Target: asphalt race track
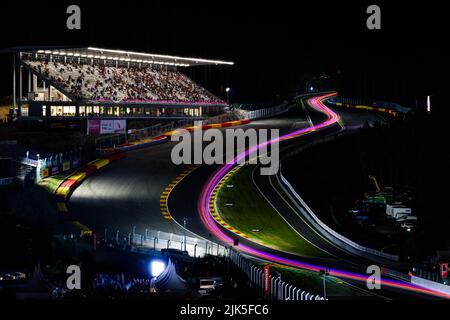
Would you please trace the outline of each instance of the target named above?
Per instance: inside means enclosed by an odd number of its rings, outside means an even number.
[[[68,202],[69,209],[82,223],[99,232],[105,229],[129,233],[135,225],[138,233],[143,232],[145,228],[181,234],[185,231],[175,223],[164,219],[160,211],[160,196],[165,187],[188,166],[182,165],[174,165],[170,159],[171,151],[175,143],[171,142],[129,152],[126,158],[113,163],[86,179],[73,193]],[[293,126],[308,125],[303,119],[293,119],[286,116],[272,120],[260,120],[235,128],[264,128],[275,127],[285,131]],[[192,188],[186,192],[197,197],[196,189]],[[203,166],[201,172],[206,169],[207,173],[212,167]],[[183,201],[182,206],[187,205]],[[200,185],[203,180],[199,180]]]
[[[82,223],[99,232],[105,229],[130,233],[134,225],[138,233],[147,228],[181,234],[185,231],[174,221],[165,220],[160,211],[160,196],[165,187],[187,167],[174,165],[170,160],[170,155],[174,142],[167,143],[129,152],[126,158],[111,164],[85,180],[73,193],[68,202],[69,209]],[[219,166],[215,165],[208,166],[203,165],[188,175],[173,189],[168,200],[169,211],[179,224],[187,217],[187,229],[197,235],[209,240],[221,243],[203,224],[198,213],[198,200],[204,183]],[[340,268],[350,271],[361,272],[360,264],[364,264],[365,261],[353,256],[331,244],[317,238],[317,234],[304,225],[298,226],[298,220],[294,225],[302,235],[320,248],[332,254],[337,259],[319,259],[301,258],[301,261],[308,263],[320,263],[327,267]],[[279,128],[281,134],[308,127],[311,123],[316,124],[324,120],[324,115],[309,109],[306,113],[297,107],[285,113],[274,118],[255,121],[240,128]],[[331,108],[340,115],[345,126],[352,127],[383,120],[380,116],[374,113],[337,108]],[[342,130],[341,125],[335,124],[328,128],[282,144],[280,149],[281,153],[302,143],[315,138],[317,134],[328,134]],[[299,259],[299,257],[267,248],[240,237],[240,243],[259,250],[291,259]],[[383,291],[382,295],[391,298],[420,296],[421,297],[430,297],[425,295],[393,288]],[[269,190],[268,179],[264,181],[256,181],[266,196],[277,197]],[[360,281],[348,281],[360,287]],[[237,237],[226,230],[230,237]],[[279,206],[280,201],[273,199]]]

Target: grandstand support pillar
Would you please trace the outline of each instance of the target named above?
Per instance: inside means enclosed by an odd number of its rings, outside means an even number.
[[[18,105],[18,116],[21,116],[21,103],[23,99],[23,89],[22,91],[23,83],[22,85],[23,79],[23,68],[21,64],[19,62],[19,67],[18,65],[19,71],[19,88]]]
[[[32,90],[32,86],[31,82],[32,80],[31,73],[28,69],[28,82],[27,93],[31,92]],[[28,97],[28,94],[27,95]]]
[[[16,113],[17,102],[16,97],[16,83],[17,85],[16,76],[16,55],[13,55],[13,110],[14,116]]]
[[[76,104],[75,105],[75,116],[78,117],[79,117],[79,107],[80,107],[78,103]]]
[[[32,90],[33,92],[37,92],[37,90],[38,80],[36,75],[32,74],[32,79],[33,77],[32,83],[33,87]]]

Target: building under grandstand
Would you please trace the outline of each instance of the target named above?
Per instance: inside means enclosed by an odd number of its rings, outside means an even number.
[[[200,119],[222,113],[228,104],[217,97],[185,75],[181,70],[193,66],[224,65],[233,65],[233,62],[124,51],[89,47],[83,48],[25,48],[8,49],[14,54],[14,84],[13,88],[14,116],[20,119],[68,119],[101,118],[144,119],[164,118],[175,119],[187,118]]]

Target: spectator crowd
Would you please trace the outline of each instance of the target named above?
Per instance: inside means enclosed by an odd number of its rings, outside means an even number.
[[[150,294],[152,288],[150,279],[138,278],[134,278],[129,276],[125,276],[122,272],[121,274],[115,273],[100,273],[96,274],[93,282],[93,287],[94,291],[98,293],[102,293],[109,296],[130,294],[135,295],[146,295]]]
[[[77,99],[86,99],[90,101],[140,102],[161,101],[171,101],[221,103],[225,103],[212,94],[185,75],[176,70],[160,69],[155,67],[121,66],[109,66],[102,64],[79,64],[73,61],[69,62],[43,61],[41,60],[25,61],[31,68],[61,87],[66,93]]]

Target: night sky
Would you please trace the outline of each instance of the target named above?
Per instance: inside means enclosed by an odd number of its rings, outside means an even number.
[[[129,1],[124,2],[100,1],[61,1],[51,4],[41,1],[32,4],[20,1],[10,3],[3,1],[0,5],[1,18],[0,23],[1,47],[33,45],[47,45],[94,46],[108,48],[229,60],[236,62],[234,67],[213,67],[192,69],[189,74],[219,96],[224,97],[223,89],[229,85],[232,89],[231,101],[266,101],[278,95],[282,96],[304,88],[306,82],[325,73],[332,78],[321,87],[336,87],[342,96],[394,101],[413,107],[415,103],[423,104],[427,93],[438,97],[438,79],[444,66],[443,44],[439,39],[446,39],[444,9],[437,4],[396,1],[396,6],[379,2],[303,1],[272,1],[267,3],[260,1]],[[82,11],[82,31],[70,31],[66,29],[66,9],[69,4],[79,4]],[[0,65],[2,72],[0,98],[12,93],[10,56],[0,55]],[[382,29],[370,31],[366,27],[366,7],[374,3],[380,5],[382,12]]]

